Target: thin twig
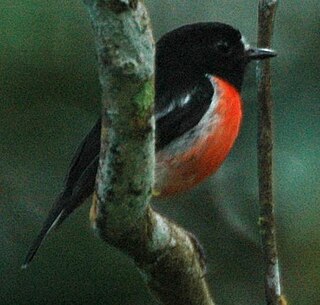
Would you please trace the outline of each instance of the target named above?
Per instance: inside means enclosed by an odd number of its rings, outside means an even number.
[[[259,63],[258,70],[258,100],[259,104],[258,117],[258,165],[259,187],[260,221],[260,231],[265,262],[265,288],[266,300],[268,305],[278,305],[283,304],[284,299],[281,295],[281,290],[278,255],[276,240],[276,231],[274,209],[272,171],[272,152],[273,144],[272,121],[271,73],[270,72],[270,61],[266,60]],[[269,48],[271,44],[275,14],[278,0],[259,0],[259,7],[258,30],[258,47]]]

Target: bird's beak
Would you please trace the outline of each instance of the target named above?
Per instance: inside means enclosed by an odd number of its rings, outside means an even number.
[[[253,60],[261,60],[277,56],[277,53],[273,50],[265,48],[254,48],[250,47],[246,52],[247,57],[250,61]]]

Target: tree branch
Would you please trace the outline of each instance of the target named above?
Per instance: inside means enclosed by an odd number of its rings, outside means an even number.
[[[260,229],[264,257],[266,266],[265,275],[265,290],[267,305],[273,305],[286,304],[285,298],[281,294],[281,290],[279,266],[276,238],[276,230],[274,210],[272,172],[272,153],[273,143],[272,120],[271,74],[270,71],[270,60],[266,60],[258,63],[258,100],[259,104],[258,115],[258,175],[259,179]],[[258,30],[258,47],[270,48],[273,32],[273,27],[276,9],[278,0],[259,0],[259,7]]]
[[[153,211],[149,204],[152,192],[154,163],[153,77],[154,48],[149,19],[142,1],[134,0],[84,0],[89,12],[94,30],[99,64],[99,72],[103,95],[102,143],[96,188],[90,214],[92,224],[102,239],[132,257],[142,273],[152,291],[163,304],[188,305],[208,304],[213,305],[204,276],[204,265],[198,243],[192,235],[169,220]]]

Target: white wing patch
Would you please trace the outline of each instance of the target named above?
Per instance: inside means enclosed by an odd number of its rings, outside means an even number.
[[[169,113],[173,111],[175,108],[179,107],[183,107],[187,105],[191,100],[191,99],[193,92],[192,90],[191,94],[187,94],[187,95],[180,98],[176,100],[171,103],[165,108],[160,112],[155,115],[156,120],[161,118],[165,116]]]
[[[178,101],[179,105],[182,107],[186,105],[186,103],[187,105],[190,100],[191,100],[191,96],[189,93],[185,98]]]
[[[216,127],[220,119],[219,114],[215,113],[215,110],[218,105],[219,98],[221,94],[219,89],[213,79],[212,75],[207,74],[206,76],[209,80],[214,88],[214,94],[211,101],[210,106],[197,125],[192,128],[181,136],[175,139],[171,142],[163,149],[164,155],[173,156],[177,154],[181,153],[182,150],[186,150],[187,147],[191,147],[196,140],[201,136],[210,135],[212,130]],[[188,103],[191,99],[192,94],[188,94],[180,103]],[[177,103],[175,103],[175,107],[177,107]]]

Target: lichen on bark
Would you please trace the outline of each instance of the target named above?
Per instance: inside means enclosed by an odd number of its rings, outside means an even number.
[[[93,202],[90,214],[90,219],[93,226],[103,240],[127,254],[134,260],[151,290],[163,304],[188,305],[214,305],[204,275],[204,266],[201,248],[193,235],[153,210],[149,202],[152,195],[155,159],[153,103],[154,44],[148,14],[142,1],[125,0],[84,0],[90,15],[94,31],[96,45],[103,104],[101,146],[100,159]]]

